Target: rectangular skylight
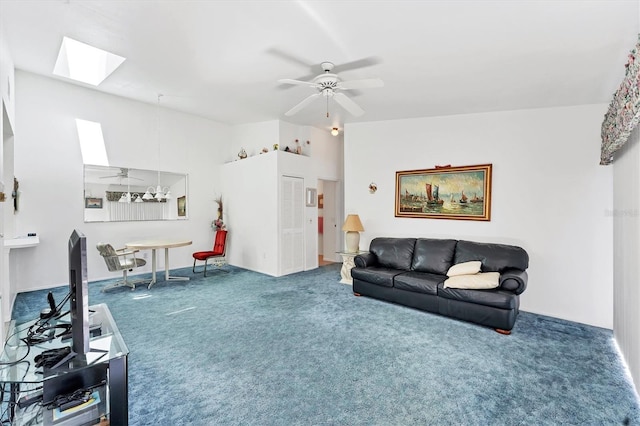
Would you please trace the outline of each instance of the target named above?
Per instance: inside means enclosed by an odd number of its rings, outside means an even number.
[[[59,53],[53,72],[56,75],[71,79],[92,85],[97,86],[108,76],[124,62],[125,58],[94,47],[64,36]]]
[[[76,118],[76,123],[83,162],[85,164],[108,166],[109,164],[100,123],[77,119]]]

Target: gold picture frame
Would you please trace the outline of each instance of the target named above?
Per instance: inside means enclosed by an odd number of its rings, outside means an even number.
[[[491,205],[492,164],[483,164],[479,165],[454,167],[447,166],[430,169],[403,171],[396,171],[395,217],[490,221]]]
[[[185,217],[186,215],[186,196],[182,196],[177,198],[177,208],[178,216],[181,217]]]

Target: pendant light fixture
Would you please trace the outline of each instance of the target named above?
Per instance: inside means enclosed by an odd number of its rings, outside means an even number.
[[[129,203],[131,202],[130,183],[130,179],[127,175],[127,193],[123,192],[118,202],[123,203]],[[121,186],[121,182],[120,180],[120,184]]]
[[[158,94],[157,108],[156,113],[156,140],[158,147],[158,174],[156,191],[155,195],[155,199],[160,200],[164,198],[164,194],[162,190],[160,176],[161,175],[160,168],[160,155],[161,149],[160,145],[159,128],[159,114],[160,100],[163,95],[162,94]]]
[[[169,187],[162,187],[161,184],[160,157],[160,153],[161,147],[160,148],[159,125],[159,114],[160,100],[163,95],[158,93],[156,113],[156,140],[158,147],[158,158],[157,181],[157,185],[155,189],[152,186],[148,187],[146,191],[141,198],[144,200],[150,200],[155,198],[156,200],[160,201],[164,199],[167,200],[171,199],[171,195]]]

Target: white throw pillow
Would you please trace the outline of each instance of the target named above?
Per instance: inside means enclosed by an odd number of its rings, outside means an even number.
[[[475,274],[480,272],[481,266],[481,261],[471,261],[467,262],[456,264],[450,267],[446,275],[450,277],[461,275],[466,275]]]
[[[444,288],[474,289],[486,289],[497,288],[499,285],[499,280],[500,274],[497,272],[488,272],[484,273],[478,273],[470,275],[459,275],[448,278],[444,283]]]

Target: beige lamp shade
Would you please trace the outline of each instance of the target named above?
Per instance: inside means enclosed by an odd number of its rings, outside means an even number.
[[[357,214],[349,214],[346,219],[343,225],[342,230],[345,231],[353,231],[360,232],[364,231],[364,229],[359,217]]]
[[[362,224],[358,215],[356,214],[351,214],[347,216],[347,217],[343,225],[342,230],[346,232],[346,248],[347,252],[354,253],[359,252],[359,244],[360,236],[359,232],[364,231]]]

